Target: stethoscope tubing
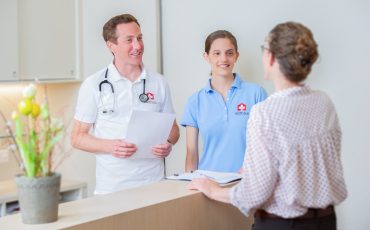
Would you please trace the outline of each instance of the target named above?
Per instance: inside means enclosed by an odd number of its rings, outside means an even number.
[[[102,87],[104,84],[108,84],[111,89],[112,94],[114,95],[114,89],[113,85],[108,79],[108,67],[105,72],[105,75],[104,80],[99,83],[99,92],[101,92],[102,88]],[[146,93],[146,89],[145,91],[146,85],[146,79],[143,79],[143,92],[139,95],[139,99],[142,103],[146,103],[149,99],[148,95]]]

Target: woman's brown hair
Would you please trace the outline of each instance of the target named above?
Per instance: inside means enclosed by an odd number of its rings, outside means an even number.
[[[205,51],[208,55],[211,46],[213,42],[217,39],[222,38],[227,38],[231,41],[235,48],[236,53],[238,50],[238,48],[237,41],[233,34],[228,31],[224,30],[217,30],[208,35],[205,41]]]
[[[315,41],[312,32],[302,24],[294,22],[288,22],[279,24],[272,29],[268,37],[269,50],[277,60],[280,66],[281,71],[291,82],[300,82],[307,78],[312,66],[318,57],[317,43]]]

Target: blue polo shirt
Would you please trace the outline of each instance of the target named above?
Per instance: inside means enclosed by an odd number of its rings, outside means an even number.
[[[209,79],[207,86],[195,93],[189,98],[180,124],[183,126],[191,126],[199,129],[199,132],[203,140],[203,149],[198,169],[207,170],[229,172],[236,172],[242,167],[246,145],[246,128],[247,122],[251,108],[256,104],[266,99],[267,95],[266,91],[258,85],[242,81],[239,75],[235,74],[234,82],[228,92],[226,101],[224,101],[222,95],[211,88],[211,79]]]

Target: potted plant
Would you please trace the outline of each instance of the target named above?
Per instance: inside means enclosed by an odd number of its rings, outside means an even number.
[[[5,121],[7,130],[15,147],[11,149],[24,173],[16,176],[15,180],[16,182],[23,224],[36,224],[52,222],[57,220],[58,214],[59,194],[61,179],[61,175],[53,171],[55,166],[53,160],[54,149],[55,144],[63,137],[63,125],[61,121],[50,116],[47,97],[45,91],[45,103],[41,105],[36,101],[36,86],[32,84],[23,89],[23,98],[18,105],[18,112],[14,111],[12,114],[13,125],[9,122],[0,110],[0,114]]]

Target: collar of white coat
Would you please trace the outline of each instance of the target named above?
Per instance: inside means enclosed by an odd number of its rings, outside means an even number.
[[[108,75],[107,77],[110,81],[115,82],[116,82],[120,80],[128,80],[127,78],[121,75],[120,74],[117,69],[113,63],[114,62],[111,62],[108,67]],[[135,82],[139,82],[144,79],[147,79],[147,71],[144,66],[144,65],[142,62],[141,67],[142,71],[139,77]]]

